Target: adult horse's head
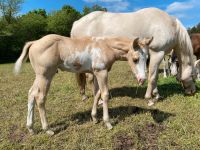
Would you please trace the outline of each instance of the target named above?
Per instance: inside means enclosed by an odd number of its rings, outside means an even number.
[[[186,80],[181,80],[182,85],[185,91],[185,94],[188,95],[193,95],[194,94],[196,90],[195,83],[194,79],[192,77]]]
[[[182,81],[182,84],[185,90],[185,93],[188,95],[193,95],[195,93],[196,89],[194,82],[195,84],[195,78],[197,77],[196,74],[196,68],[197,70],[199,66],[200,68],[200,60],[196,60],[198,61],[195,61],[194,65],[195,69],[195,72],[191,75],[194,75],[188,79],[184,80],[180,80]]]
[[[188,67],[184,72],[183,71],[181,75],[180,73],[182,72],[179,72],[177,76],[177,80],[180,81],[184,89],[186,95],[193,95],[196,91],[195,81],[196,75],[195,70],[190,67]]]
[[[142,85],[146,79],[146,73],[145,75],[146,69],[146,60],[147,62],[148,52],[149,46],[153,39],[153,37],[151,38],[147,38],[141,39],[137,38],[134,40],[130,50],[129,51],[127,55],[127,59],[130,66],[132,70],[132,71],[135,75],[140,86],[141,85]]]

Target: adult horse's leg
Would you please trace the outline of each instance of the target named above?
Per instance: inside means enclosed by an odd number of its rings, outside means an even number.
[[[82,99],[83,101],[87,99],[88,99],[88,98],[85,93],[86,79],[86,74],[84,73],[76,73],[76,77],[78,85],[80,88],[80,93],[82,97]]]
[[[164,56],[163,63],[163,74],[165,79],[167,76],[167,64],[165,63],[167,63],[165,59],[166,59]]]
[[[149,99],[153,96],[152,95],[156,96],[157,99],[159,99],[159,97],[160,97],[157,89],[157,85],[158,73],[159,66],[164,56],[164,51],[154,52],[155,51],[150,51],[150,63],[149,68],[148,83],[147,92],[146,90],[145,98]],[[149,103],[149,105],[152,105],[152,103]]]
[[[108,129],[112,129],[112,126],[109,119],[108,108],[109,90],[108,92],[108,71],[106,70],[102,70],[100,71],[95,71],[95,75],[97,79],[100,91],[101,91],[101,97],[103,100],[103,118],[104,122]]]

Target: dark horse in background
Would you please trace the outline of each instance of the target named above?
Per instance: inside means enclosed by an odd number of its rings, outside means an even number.
[[[191,34],[190,36],[192,44],[193,49],[193,53],[196,57],[198,61],[200,58],[200,33],[194,33],[196,34]]]
[[[192,33],[194,34],[190,34],[190,37],[193,49],[193,54],[196,58],[196,60],[194,64],[197,74],[197,79],[200,80],[200,33]],[[177,57],[175,53],[170,57],[174,57],[170,60],[173,60],[170,62],[170,66],[171,65],[169,69],[170,69],[170,72],[172,72],[171,75],[176,76],[178,77],[176,78],[179,78],[178,69],[179,67],[177,61]]]
[[[192,42],[193,52],[193,53],[196,57],[197,61],[195,62],[195,66],[197,70],[197,79],[200,80],[200,33],[194,33],[196,34],[191,34],[190,37]]]

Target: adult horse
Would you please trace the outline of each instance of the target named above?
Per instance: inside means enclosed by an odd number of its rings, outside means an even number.
[[[199,65],[200,57],[200,34],[198,33],[192,33],[194,34],[190,34],[190,38],[192,43],[193,51],[193,55],[196,56],[196,60],[197,59],[195,63],[193,64],[195,64],[195,68],[197,72],[197,79],[200,80],[200,69],[198,65]],[[173,54],[171,58],[172,61],[171,62],[172,67],[171,65],[170,69],[171,71],[173,76],[174,76],[178,75],[177,79],[179,79],[178,69],[179,67],[176,60],[177,60],[177,58],[176,54]]]
[[[192,42],[193,50],[193,54],[196,56],[197,60],[200,59],[200,33],[193,33],[195,34],[191,34],[190,37]]]
[[[192,43],[193,49],[193,53],[196,57],[197,61],[195,63],[195,67],[197,70],[197,79],[200,80],[200,64],[199,66],[200,62],[200,33],[193,33],[195,34],[191,34],[190,36]]]
[[[192,47],[190,39],[186,29],[179,20],[169,15],[163,11],[156,8],[146,8],[135,12],[127,13],[115,13],[99,11],[93,12],[83,17],[74,23],[71,32],[71,38],[77,37],[92,36],[96,37],[101,36],[108,36],[112,35],[119,36],[123,36],[131,38],[135,36],[144,37],[154,37],[153,41],[150,45],[150,51],[149,49],[150,58],[149,71],[147,92],[146,90],[145,98],[150,98],[155,95],[157,99],[160,97],[158,91],[157,87],[158,69],[161,62],[165,54],[169,52],[172,49],[174,49],[176,54],[177,54],[180,66],[181,77],[181,81],[186,94],[190,95],[195,92],[195,85],[193,80],[194,68],[192,58]],[[82,89],[84,86],[85,80],[83,80],[78,82],[82,85]]]

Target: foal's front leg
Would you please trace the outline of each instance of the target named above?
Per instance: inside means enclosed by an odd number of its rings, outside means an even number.
[[[94,73],[97,79],[100,91],[101,91],[101,97],[103,100],[103,118],[104,122],[108,129],[112,129],[112,126],[109,119],[108,108],[109,93],[108,88],[108,71],[106,70],[102,70],[100,71],[95,71]]]

